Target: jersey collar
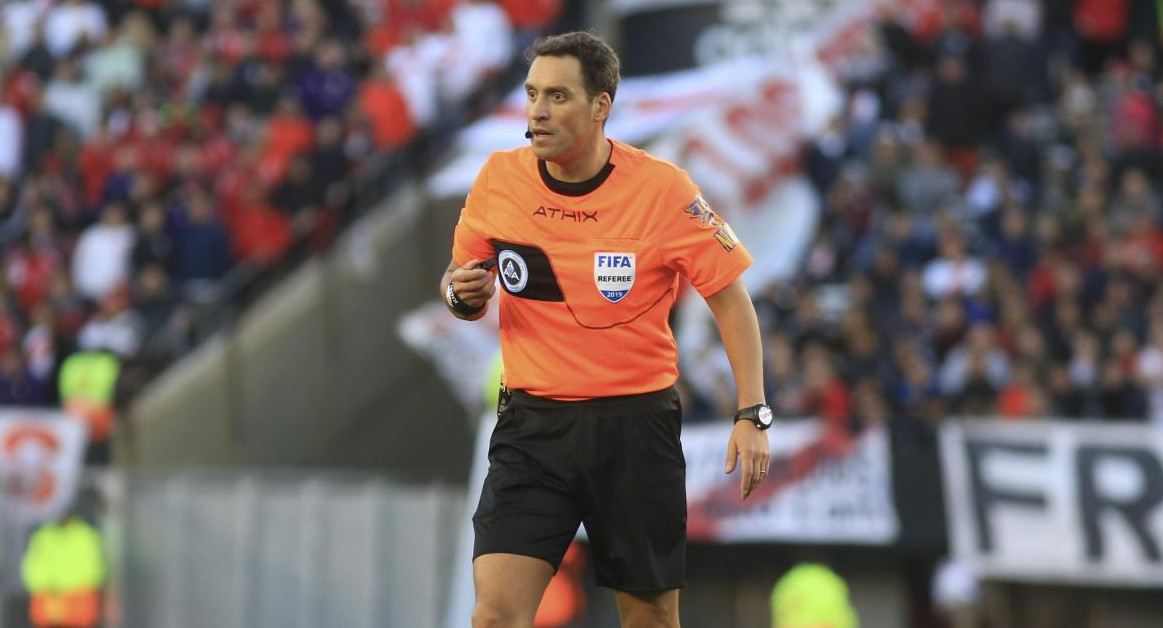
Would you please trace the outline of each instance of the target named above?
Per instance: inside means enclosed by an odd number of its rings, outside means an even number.
[[[574,197],[583,196],[592,192],[602,185],[614,169],[614,164],[611,162],[615,148],[612,146],[608,160],[602,169],[594,176],[584,181],[576,182],[567,182],[553,178],[549,173],[545,161],[538,159],[538,170],[542,181],[547,188],[560,195]]]

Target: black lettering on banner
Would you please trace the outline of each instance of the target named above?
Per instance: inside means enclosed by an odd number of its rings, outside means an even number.
[[[1158,540],[1153,537],[1149,528],[1150,519],[1157,507],[1163,500],[1163,465],[1151,451],[1133,448],[1083,446],[1079,448],[1075,463],[1079,493],[1080,518],[1083,523],[1087,557],[1095,560],[1103,558],[1105,547],[1100,522],[1105,511],[1114,511],[1124,519],[1137,539],[1146,557],[1153,562],[1160,562],[1161,556]],[[1104,460],[1121,460],[1133,464],[1141,474],[1141,493],[1131,498],[1119,499],[1113,496],[1102,494],[1096,478],[1098,469]]]
[[[1044,495],[1018,492],[988,485],[983,474],[983,459],[990,453],[1001,453],[1019,456],[1045,458],[1049,452],[1046,445],[1021,445],[967,440],[965,444],[969,471],[978,546],[982,552],[992,552],[994,545],[993,532],[990,521],[990,514],[995,507],[1007,503],[1031,508],[1046,509],[1047,501]]]

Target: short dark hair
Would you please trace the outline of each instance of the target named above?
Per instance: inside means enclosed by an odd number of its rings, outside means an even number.
[[[611,47],[600,38],[589,32],[578,31],[564,34],[542,37],[534,42],[527,55],[530,62],[540,56],[573,56],[580,62],[584,85],[588,96],[591,100],[603,92],[608,93],[612,102],[620,79],[620,62],[617,55]]]

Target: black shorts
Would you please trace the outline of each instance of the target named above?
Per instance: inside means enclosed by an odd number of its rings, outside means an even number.
[[[550,400],[518,391],[502,392],[497,424],[488,449],[489,468],[473,523],[475,534],[474,558],[486,553],[510,553],[543,559],[557,569],[580,524],[585,526],[598,585],[618,590],[643,592],[675,589],[685,585],[686,525],[685,461],[680,443],[681,409],[677,392],[671,388],[653,393],[573,402]]]

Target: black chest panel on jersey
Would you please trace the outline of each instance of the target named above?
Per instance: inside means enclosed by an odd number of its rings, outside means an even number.
[[[492,238],[491,243],[497,256],[497,268],[502,287],[510,295],[520,298],[540,301],[561,302],[565,300],[562,290],[547,254],[537,246],[507,242]]]

